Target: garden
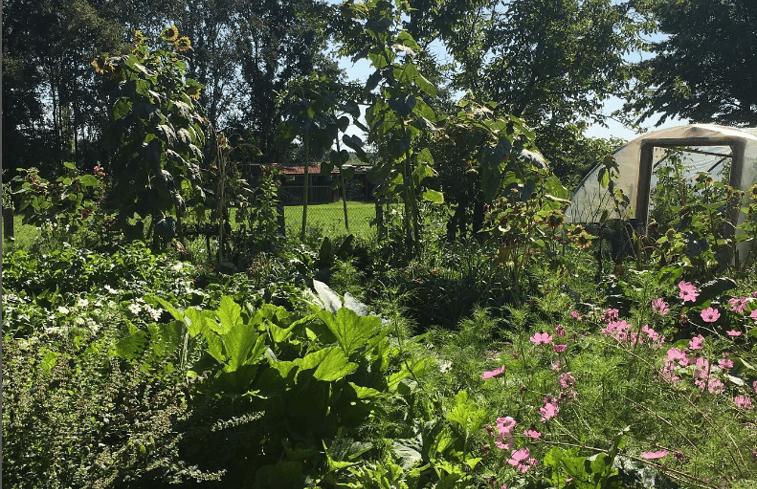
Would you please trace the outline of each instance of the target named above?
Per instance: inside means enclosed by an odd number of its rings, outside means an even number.
[[[651,193],[653,224],[642,230],[606,214],[593,224],[566,222],[571,182],[537,151],[538,135],[524,119],[467,95],[445,112],[434,102],[438,90],[413,54],[423,49],[402,25],[408,2],[371,1],[341,5],[343,50],[368,61],[376,71],[361,88],[362,100],[342,100],[330,77],[316,74],[293,81],[279,101],[283,109],[276,141],[295,146],[298,158],[347,173],[348,150],[371,166],[374,202],[329,205],[343,220],[324,218],[308,203],[306,174],[303,207],[281,208],[275,164],[252,177],[242,174],[246,143],[214,129],[199,101],[205,86],[188,76],[189,38],[170,25],[152,39],[138,30],[124,55],[99,54],[91,63],[110,116],[102,134],[108,161],[92,166],[66,160],[55,175],[34,167],[20,168],[2,187],[3,208],[16,210],[15,240],[2,241],[2,479],[11,488],[403,488],[590,489],[754,488],[757,476],[757,184],[742,191],[704,173],[686,181],[681,161],[673,158],[655,170],[661,185]],[[610,192],[619,216],[630,202],[614,184],[618,169],[605,145],[598,144],[599,183]],[[365,125],[369,140],[345,133],[350,125]]]

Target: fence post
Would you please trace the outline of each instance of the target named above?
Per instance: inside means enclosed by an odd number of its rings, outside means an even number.
[[[282,237],[286,237],[286,225],[285,220],[284,207],[283,203],[281,199],[277,199],[276,205],[278,218],[277,219],[279,229],[279,233]]]
[[[386,236],[386,231],[384,222],[383,207],[380,202],[380,198],[375,200],[375,209],[377,232],[379,241],[383,240]]]
[[[4,239],[11,241],[15,241],[14,234],[14,212],[13,207],[4,207],[2,210],[3,232]]]

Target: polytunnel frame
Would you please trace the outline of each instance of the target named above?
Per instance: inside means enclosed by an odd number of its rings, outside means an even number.
[[[731,150],[731,165],[729,177],[729,184],[734,188],[739,188],[741,183],[743,170],[746,141],[736,136],[722,136],[720,137],[692,137],[671,139],[667,138],[659,138],[644,140],[640,145],[640,160],[637,197],[635,208],[635,217],[636,225],[646,229],[648,223],[654,160],[654,148],[706,147],[728,146]],[[739,215],[739,209],[737,205],[731,211],[730,222],[736,223]],[[733,238],[735,231],[735,226],[726,226],[724,233],[726,238]]]

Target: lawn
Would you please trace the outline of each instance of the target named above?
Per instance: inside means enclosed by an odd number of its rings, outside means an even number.
[[[371,227],[370,223],[375,217],[375,203],[348,201],[347,206],[349,229],[345,227],[344,211],[342,202],[312,205],[308,205],[307,224],[307,229],[320,229],[324,235],[333,237],[338,235],[353,234],[360,237],[369,238],[375,234],[375,228]],[[286,206],[284,210],[287,233],[299,233],[301,229],[303,206]]]

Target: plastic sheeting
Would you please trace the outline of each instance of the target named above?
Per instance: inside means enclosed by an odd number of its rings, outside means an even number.
[[[606,209],[610,218],[629,219],[640,225],[646,225],[650,192],[656,182],[654,175],[655,166],[661,164],[668,149],[680,150],[683,164],[686,169],[685,176],[693,179],[701,171],[719,174],[725,162],[729,162],[731,167],[729,184],[744,191],[757,182],[757,128],[732,128],[714,125],[695,124],[665,129],[648,133],[627,143],[612,154],[620,171],[615,184],[629,199],[629,207],[623,210],[624,215],[618,215],[612,198],[605,187],[601,186],[598,179],[602,164],[598,165],[584,178],[572,195],[571,203],[566,212],[567,222],[584,223],[597,222]]]

